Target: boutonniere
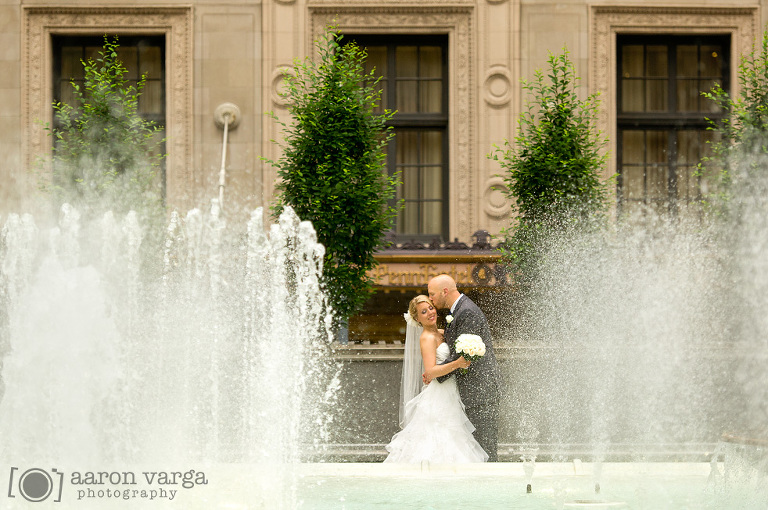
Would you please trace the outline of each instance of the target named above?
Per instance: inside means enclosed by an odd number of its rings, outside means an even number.
[[[450,325],[453,320],[454,319],[452,315],[448,314],[445,318],[447,325],[450,326]]]

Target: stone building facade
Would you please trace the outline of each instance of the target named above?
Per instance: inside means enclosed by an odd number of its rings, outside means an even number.
[[[68,48],[92,48],[106,33],[137,41],[137,55],[145,43],[161,52],[147,55],[162,79],[148,109],[158,114],[167,138],[166,201],[170,210],[206,205],[219,194],[223,133],[214,116],[219,105],[231,103],[238,107],[238,126],[227,133],[224,211],[234,218],[272,202],[277,172],[260,158],[277,159],[281,127],[266,115],[267,111],[287,119],[287,108],[280,94],[284,75],[296,60],[313,54],[313,42],[333,23],[348,37],[364,44],[381,65],[391,65],[392,88],[411,81],[387,106],[405,113],[394,127],[403,142],[391,156],[391,171],[415,167],[420,184],[401,192],[414,203],[392,233],[396,249],[381,253],[375,276],[379,289],[371,306],[350,329],[360,345],[340,348],[339,359],[364,364],[362,384],[348,385],[346,399],[386,403],[389,407],[355,413],[362,422],[350,428],[350,437],[365,445],[380,445],[395,428],[397,382],[396,365],[402,350],[391,345],[404,328],[394,322],[413,294],[424,291],[430,274],[453,271],[464,290],[483,300],[482,292],[505,279],[494,266],[498,256],[487,236],[499,233],[512,219],[498,164],[487,157],[494,147],[515,138],[518,120],[527,100],[520,82],[545,66],[549,54],[568,48],[584,93],[600,93],[599,129],[608,140],[609,159],[603,177],[618,176],[611,195],[615,211],[638,202],[661,204],[695,199],[702,183],[692,180],[692,162],[705,147],[703,118],[713,113],[694,99],[716,80],[736,92],[738,58],[751,50],[768,20],[767,0],[655,0],[633,1],[603,0],[164,0],[138,3],[121,0],[0,0],[0,217],[33,206],[36,181],[52,148],[44,126],[53,122],[52,100],[61,98]]]
[[[549,53],[568,48],[585,92],[601,92],[600,128],[609,140],[608,152],[617,156],[617,64],[617,37],[639,36],[724,36],[730,83],[735,88],[736,63],[761,32],[765,16],[761,0],[700,1],[626,3],[614,1],[588,2],[578,0],[551,2],[516,0],[469,0],[414,2],[404,0],[339,2],[330,0],[200,1],[167,1],[141,5],[113,0],[103,2],[11,0],[2,3],[2,80],[0,87],[2,210],[18,209],[33,185],[30,171],[51,149],[43,125],[52,121],[53,80],[58,38],[79,36],[100,37],[106,33],[159,37],[163,45],[163,118],[168,138],[166,184],[168,206],[181,209],[204,203],[217,194],[223,133],[213,120],[216,107],[228,101],[238,106],[241,116],[239,126],[228,135],[226,199],[235,211],[270,204],[277,172],[258,158],[274,158],[278,149],[272,141],[281,137],[279,126],[264,114],[271,111],[284,118],[287,111],[279,95],[283,74],[295,60],[311,54],[314,42],[329,23],[335,23],[348,37],[376,37],[379,45],[396,45],[412,36],[424,37],[416,45],[440,44],[444,54],[445,103],[441,128],[446,148],[440,156],[442,214],[446,216],[436,230],[415,225],[402,235],[441,237],[443,241],[472,242],[472,234],[481,229],[495,234],[508,223],[510,208],[499,189],[502,184],[497,164],[486,157],[494,146],[514,138],[518,116],[527,101],[519,83],[544,66]],[[605,171],[607,177],[619,170],[614,156]]]

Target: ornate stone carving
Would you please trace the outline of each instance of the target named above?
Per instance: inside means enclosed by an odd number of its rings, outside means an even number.
[[[148,33],[165,34],[167,58],[166,69],[168,88],[166,120],[167,151],[166,170],[167,202],[172,207],[183,207],[193,195],[192,148],[192,122],[193,118],[192,85],[192,11],[190,7],[25,7],[23,11],[24,21],[22,65],[23,69],[23,123],[25,135],[22,157],[29,168],[37,158],[50,154],[51,144],[41,123],[50,123],[52,119],[51,96],[51,60],[49,44],[51,34],[88,35]]]
[[[352,8],[363,8],[367,10],[373,7],[380,7],[382,3],[381,0],[356,0],[352,1],[338,0],[308,0],[307,3],[310,8],[317,6],[327,8],[333,6],[339,12]],[[426,9],[441,8],[445,6],[444,0],[428,0],[420,3],[418,9]],[[451,0],[449,7],[457,6],[462,7],[475,7],[477,0]],[[386,4],[398,6],[409,7],[414,7],[414,0],[387,0]],[[487,0],[492,3],[498,3],[508,1],[506,0]]]
[[[489,106],[498,107],[507,105],[512,99],[513,90],[511,83],[510,71],[505,66],[499,65],[495,65],[490,68],[486,74],[483,89],[485,94],[484,99]]]
[[[503,192],[506,188],[506,184],[503,178],[497,175],[490,178],[485,182],[484,199],[483,205],[485,213],[489,216],[496,219],[500,219],[508,216],[511,211],[511,206]]]
[[[474,177],[471,172],[471,163],[474,159],[473,150],[476,133],[474,108],[475,100],[475,74],[473,38],[473,12],[474,2],[457,2],[450,5],[429,5],[416,7],[382,6],[376,1],[375,5],[357,6],[347,6],[336,1],[333,8],[328,6],[329,2],[314,0],[309,3],[311,41],[319,40],[326,26],[336,23],[346,34],[367,33],[384,34],[388,33],[449,34],[449,81],[450,91],[449,124],[451,184],[449,199],[452,213],[451,235],[467,236],[479,220],[473,216],[478,209]]]
[[[271,98],[274,105],[284,107],[288,105],[288,101],[281,94],[283,91],[284,83],[286,75],[295,75],[295,72],[293,68],[286,66],[279,66],[273,70],[272,75],[270,93]]]
[[[609,152],[616,153],[616,121],[616,34],[635,33],[701,34],[730,33],[732,38],[732,54],[734,58],[731,68],[734,74],[737,68],[738,56],[750,51],[757,35],[758,7],[639,7],[593,6],[591,10],[591,55],[590,92],[601,92],[601,104],[598,116],[598,129],[608,135],[610,142]],[[610,158],[607,176],[615,173],[615,159]],[[732,83],[737,86],[735,78]]]

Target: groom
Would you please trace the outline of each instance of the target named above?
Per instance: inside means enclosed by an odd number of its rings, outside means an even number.
[[[435,277],[428,282],[428,295],[437,309],[450,309],[449,313],[453,318],[445,330],[444,338],[451,350],[451,356],[445,363],[455,360],[459,357],[455,350],[455,343],[460,334],[474,334],[481,337],[486,347],[486,355],[472,363],[466,374],[456,373],[457,386],[468,418],[475,427],[474,436],[489,456],[488,462],[497,462],[497,438],[500,392],[500,380],[489,327],[485,316],[475,303],[458,291],[455,281],[449,275],[443,274]],[[440,383],[452,374],[436,378]]]

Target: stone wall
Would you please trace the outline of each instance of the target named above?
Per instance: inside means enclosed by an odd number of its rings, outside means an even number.
[[[638,357],[636,352],[629,352],[610,360],[601,359],[592,351],[556,353],[551,345],[512,347],[500,345],[497,350],[504,379],[505,390],[501,413],[499,454],[502,460],[517,461],[522,453],[534,451],[540,460],[591,459],[598,455],[613,461],[659,460],[670,461],[708,461],[722,435],[732,430],[744,430],[750,419],[747,395],[742,386],[734,381],[733,373],[747,369],[746,365],[766,362],[723,347],[703,349],[701,355],[680,363],[667,380],[656,377],[661,370],[637,371]],[[391,347],[375,349],[361,346],[337,346],[336,354],[343,366],[338,411],[335,417],[327,458],[343,461],[380,461],[387,455],[384,446],[398,430],[398,406],[402,349]],[[616,381],[614,375],[644,372],[648,377]]]

